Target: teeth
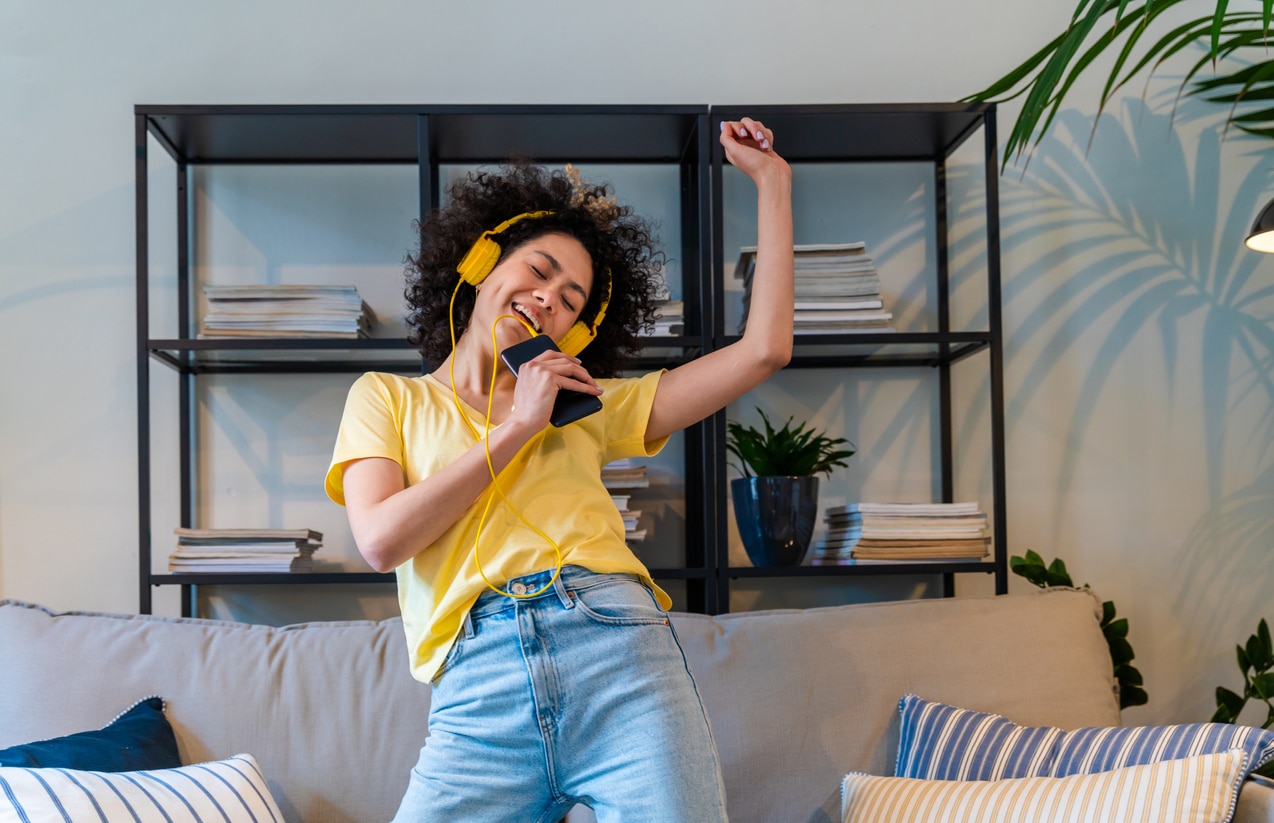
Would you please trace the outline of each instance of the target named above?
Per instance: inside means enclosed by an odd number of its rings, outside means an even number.
[[[536,319],[528,312],[519,305],[515,305],[514,310],[526,318],[538,334],[541,331],[540,326]]]

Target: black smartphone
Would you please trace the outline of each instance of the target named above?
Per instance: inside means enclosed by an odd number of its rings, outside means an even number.
[[[556,427],[561,427],[601,410],[602,406],[601,400],[596,396],[572,390],[558,390],[549,421]],[[501,357],[516,377],[521,365],[529,361],[543,352],[558,350],[553,341],[546,335],[541,334],[509,347],[501,352]]]

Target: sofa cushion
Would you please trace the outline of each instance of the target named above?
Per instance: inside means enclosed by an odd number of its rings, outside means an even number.
[[[139,695],[163,694],[183,763],[221,760],[248,751],[258,760],[286,820],[325,823],[388,820],[394,815],[427,732],[429,688],[410,677],[401,620],[310,623],[281,628],[197,619],[55,611],[14,601],[0,601],[0,704],[22,707],[20,711],[0,711],[0,747],[67,734],[94,727]]]
[[[1030,776],[1063,776],[1082,774],[1240,748],[1248,755],[1244,778],[1249,772],[1274,758],[1274,732],[1246,726],[1211,723],[1143,727],[1089,727],[1068,731],[1053,727],[1024,727],[998,714],[971,711],[909,695],[900,700],[901,731],[895,777],[953,780],[991,780]]]
[[[1029,820],[1033,823],[1082,823],[1099,820],[1127,823],[1225,823],[1232,818],[1243,779],[1247,754],[1242,749],[1066,777],[1030,777],[989,781],[930,780],[850,774],[842,780],[842,823],[895,823],[901,819],[918,823],[953,823],[970,820]]]
[[[170,769],[114,773],[60,769],[35,769],[0,767],[0,823],[57,820],[91,820],[106,823],[182,823],[216,819],[228,823],[266,823],[283,819],[256,762],[250,755],[242,754],[225,760]]]
[[[15,746],[0,750],[0,766],[60,768],[90,771],[122,772],[127,771],[174,768],[182,765],[173,731],[164,714],[164,701],[156,695],[136,702],[103,728]]]
[[[839,818],[838,782],[849,771],[891,775],[898,736],[898,699],[917,691],[954,703],[1031,719],[1033,723],[1068,728],[1119,723],[1119,712],[1108,647],[1100,630],[1100,601],[1087,591],[1054,590],[1007,596],[938,599],[709,616],[676,614],[672,621],[700,690],[720,752],[731,821],[801,821]]]

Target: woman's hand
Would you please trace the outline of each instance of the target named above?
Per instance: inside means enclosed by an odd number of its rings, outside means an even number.
[[[559,351],[544,351],[521,366],[518,371],[512,410],[507,421],[518,426],[525,426],[529,431],[538,432],[549,426],[551,414],[558,392],[562,390],[572,390],[600,397],[602,389],[581,365],[579,359]]]
[[[790,170],[786,161],[774,151],[774,133],[759,121],[745,117],[737,121],[722,121],[721,126],[720,142],[730,163],[745,173],[758,185],[769,175],[777,172],[790,177]]]

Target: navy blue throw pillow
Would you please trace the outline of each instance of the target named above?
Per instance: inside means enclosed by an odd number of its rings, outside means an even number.
[[[0,749],[0,766],[47,768],[61,768],[85,771],[118,772],[175,768],[181,766],[176,739],[164,712],[164,701],[156,695],[139,701],[102,729]]]

